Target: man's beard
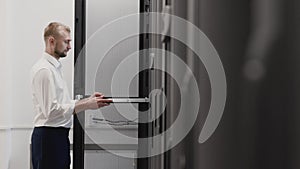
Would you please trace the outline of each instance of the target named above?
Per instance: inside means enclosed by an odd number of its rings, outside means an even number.
[[[65,56],[67,55],[63,52],[59,52],[58,50],[55,50],[54,53],[56,54],[61,58],[67,57]]]

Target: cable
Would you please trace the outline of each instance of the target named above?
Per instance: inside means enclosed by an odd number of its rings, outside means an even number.
[[[107,124],[116,126],[120,126],[133,125],[138,125],[138,123],[134,121],[138,120],[137,119],[137,118],[132,121],[130,120],[124,121],[126,120],[121,120],[115,121],[106,119],[98,118],[94,118],[96,117],[92,118],[93,122],[103,124]]]

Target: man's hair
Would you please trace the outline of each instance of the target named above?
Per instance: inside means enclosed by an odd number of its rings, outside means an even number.
[[[61,31],[64,30],[68,32],[69,33],[71,32],[69,27],[61,23],[57,22],[51,22],[44,30],[44,39],[46,43],[48,37],[51,36],[55,37],[53,38],[57,38],[61,35]]]

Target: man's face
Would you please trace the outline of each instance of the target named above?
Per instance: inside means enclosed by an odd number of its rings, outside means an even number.
[[[61,30],[61,36],[57,38],[56,39],[55,47],[54,49],[54,53],[60,58],[66,57],[68,52],[71,48],[71,40],[70,33],[67,33],[69,32],[63,30],[62,32]]]

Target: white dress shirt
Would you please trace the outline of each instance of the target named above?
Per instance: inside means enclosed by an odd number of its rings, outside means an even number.
[[[76,100],[72,100],[69,94],[67,86],[62,74],[62,66],[60,62],[52,56],[47,53],[44,53],[43,57],[32,67],[31,71],[31,75],[32,97],[34,106],[34,110],[36,113],[34,120],[34,126],[39,127],[39,126],[62,127],[70,128],[72,124],[72,117],[75,106]]]

